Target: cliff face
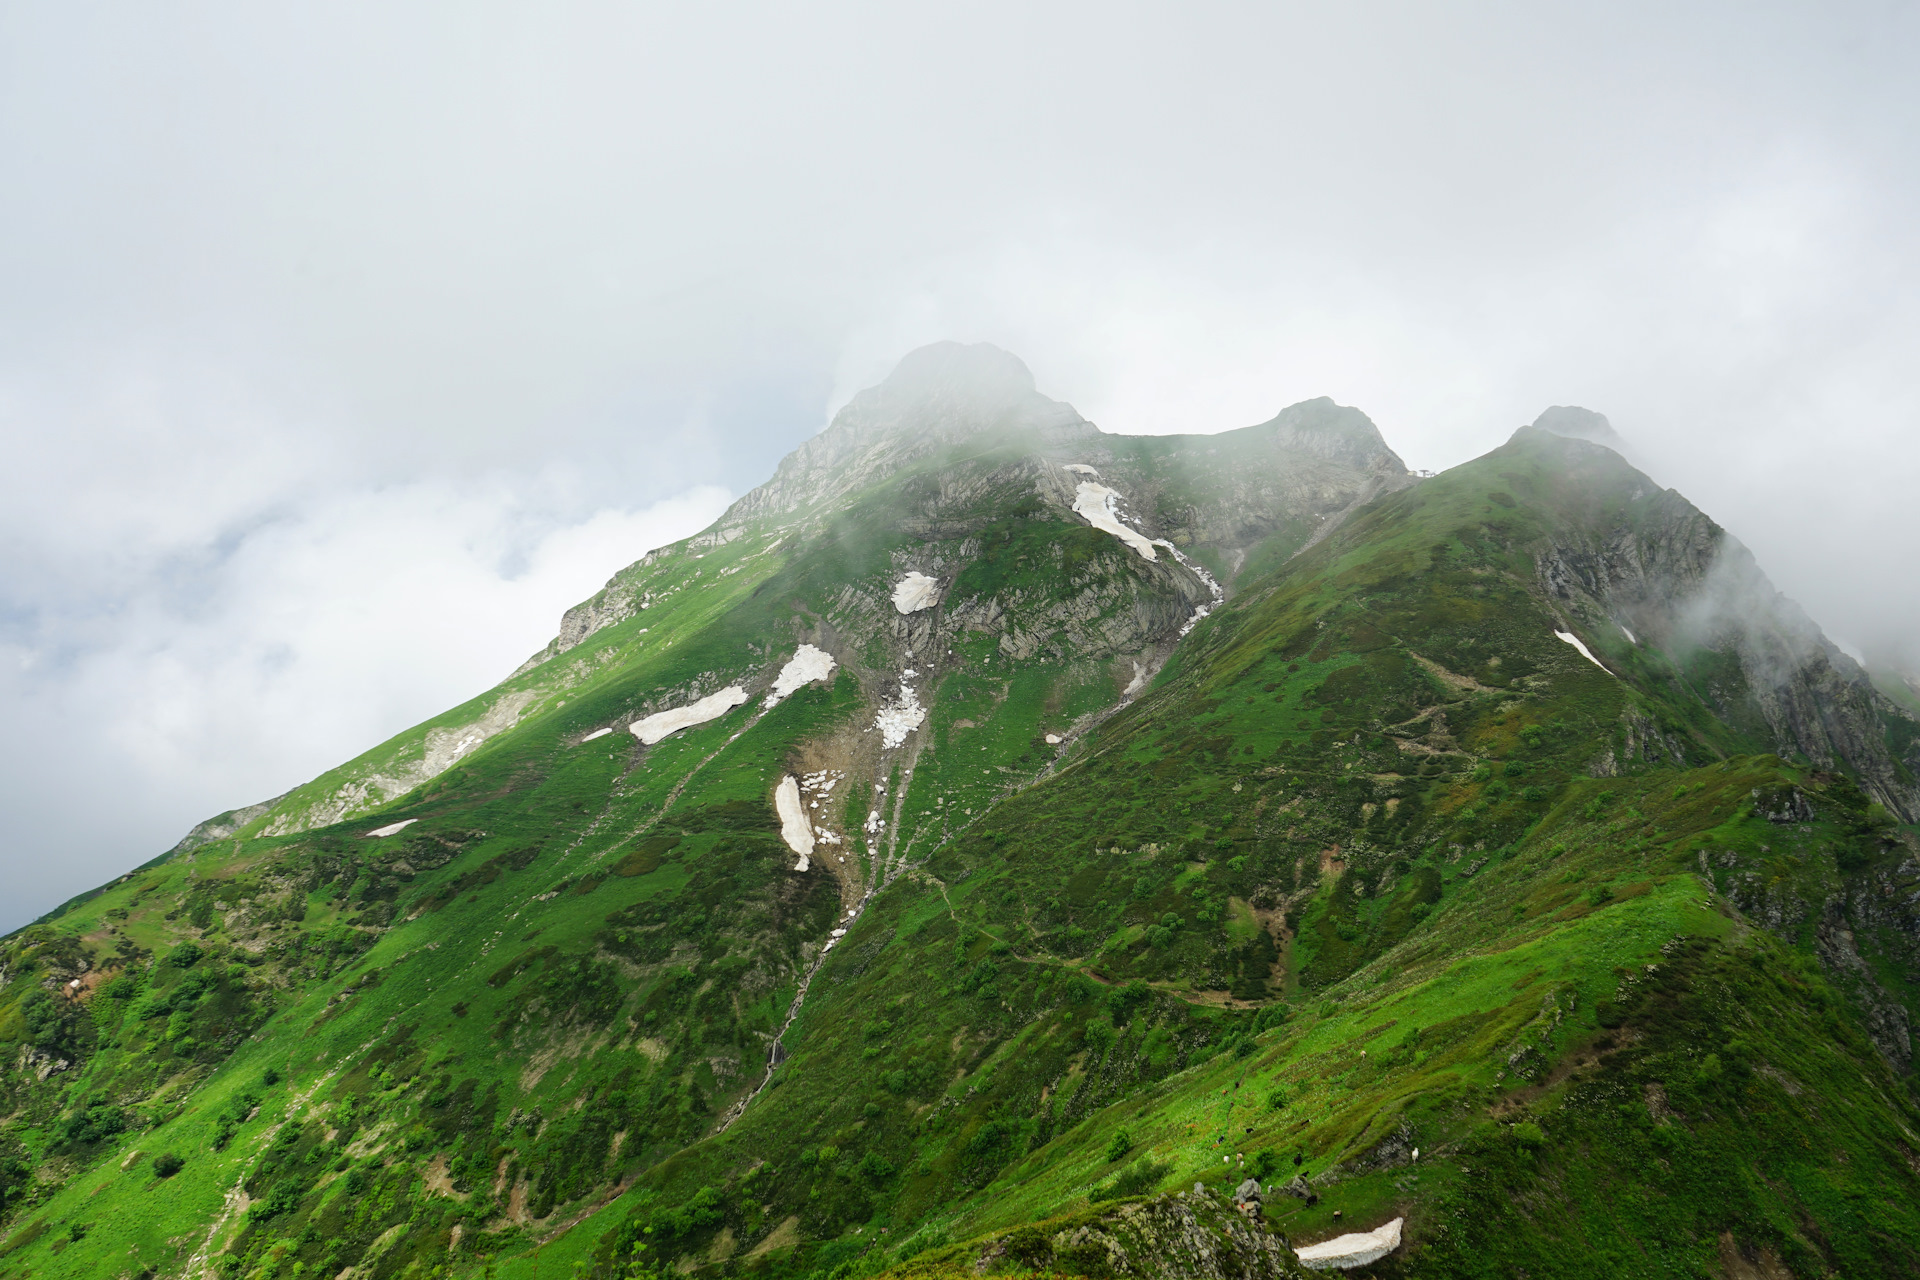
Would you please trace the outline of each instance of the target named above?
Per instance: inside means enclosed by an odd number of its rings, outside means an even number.
[[[1721,718],[1760,729],[1782,756],[1801,756],[1821,767],[1855,770],[1871,796],[1906,821],[1920,820],[1920,747],[1912,738],[1920,723],[1874,687],[1868,673],[1830,641],[1796,604],[1778,592],[1744,546],[1674,490],[1664,490],[1604,446],[1523,427],[1511,447],[1552,453],[1570,485],[1582,492],[1577,519],[1565,522],[1536,558],[1543,587],[1576,621],[1660,650]]]

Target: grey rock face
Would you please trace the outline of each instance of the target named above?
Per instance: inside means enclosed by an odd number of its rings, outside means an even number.
[[[1361,471],[1376,471],[1406,474],[1406,467],[1397,454],[1387,446],[1374,423],[1359,409],[1338,405],[1327,396],[1291,405],[1268,422],[1247,430],[1270,433],[1273,447],[1315,456]]]
[[[1023,362],[988,344],[964,345],[947,341],[911,352],[885,381],[854,396],[821,434],[806,442],[780,463],[773,478],[735,503],[718,523],[722,526],[826,504],[963,441],[986,435],[1013,436],[1042,449],[1069,445],[1100,433],[1070,406],[1039,394]]]
[[[285,798],[285,793],[271,799],[229,811],[198,824],[164,855],[170,857],[231,836],[256,819],[267,813],[281,800]]]
[[[1105,1274],[1149,1280],[1264,1280],[1305,1275],[1284,1238],[1248,1221],[1223,1200],[1206,1191],[1192,1191],[1121,1205],[1086,1221],[1048,1235],[1042,1228],[1027,1228],[993,1240],[975,1259],[974,1270],[982,1275],[997,1264],[1008,1262],[1038,1271],[1056,1268],[1069,1274]]]
[[[1746,548],[1674,490],[1662,490],[1612,451],[1583,440],[1555,440],[1568,485],[1594,495],[1591,522],[1558,530],[1536,558],[1545,591],[1590,627],[1626,627],[1640,644],[1657,647],[1679,666],[1704,653],[1721,657],[1700,690],[1724,719],[1757,730],[1784,756],[1801,755],[1820,767],[1852,769],[1872,796],[1906,821],[1920,820],[1920,748],[1909,748],[1915,759],[1897,760],[1887,746],[1887,724],[1907,714],[1874,687],[1867,673],[1824,635],[1799,607],[1776,590]],[[1626,498],[1610,516],[1601,495]]]
[[[1040,395],[1023,363],[993,346],[943,343],[912,352],[884,382],[855,396],[824,431],[784,459],[766,484],[743,497],[713,526],[686,544],[697,550],[774,526],[796,535],[912,468],[915,497],[900,529],[924,541],[913,569],[952,582],[962,564],[980,553],[981,512],[996,494],[1031,494],[1063,524],[1083,523],[1071,510],[1088,468],[1123,497],[1123,518],[1148,538],[1218,552],[1227,588],[1254,546],[1278,536],[1290,550],[1319,539],[1366,501],[1416,482],[1365,414],[1323,398],[1291,406],[1267,423],[1213,436],[1130,437],[1105,434],[1070,407]],[[959,631],[996,631],[1004,654],[1021,659],[1049,649],[1055,657],[1098,659],[1164,648],[1212,591],[1169,554],[1152,563],[1117,544],[1104,572],[1076,582],[1069,598],[1031,599],[1019,593],[948,601],[945,613],[894,623],[889,612],[850,596],[835,623],[883,622],[900,630],[902,644],[926,647]],[[565,612],[557,637],[514,672],[516,676],[577,646],[592,634],[640,615],[652,602],[648,572],[666,552],[654,552],[614,577],[599,594]]]

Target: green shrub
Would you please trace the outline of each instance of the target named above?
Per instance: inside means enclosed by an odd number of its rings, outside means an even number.
[[[1171,1164],[1155,1164],[1143,1160],[1116,1176],[1112,1183],[1094,1187],[1089,1193],[1089,1200],[1093,1203],[1145,1194],[1151,1191],[1171,1170]]]
[[[1524,1148],[1536,1150],[1544,1146],[1546,1142],[1546,1137],[1539,1124],[1529,1121],[1514,1125],[1511,1132],[1515,1141]]]
[[[1151,992],[1144,981],[1136,980],[1123,987],[1112,990],[1107,996],[1107,1004],[1111,1020],[1115,1027],[1125,1026],[1131,1021],[1136,1011],[1150,1002]]]
[[[1127,1131],[1123,1130],[1115,1133],[1106,1148],[1105,1157],[1109,1163],[1120,1160],[1133,1149],[1133,1140]]]
[[[183,1158],[171,1152],[166,1152],[155,1157],[152,1165],[154,1174],[158,1177],[163,1179],[172,1177],[184,1167],[185,1162]]]

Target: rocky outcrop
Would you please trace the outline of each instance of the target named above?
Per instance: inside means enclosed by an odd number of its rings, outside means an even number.
[[[1608,447],[1523,427],[1509,447],[1534,453],[1555,467],[1561,507],[1574,513],[1535,554],[1541,585],[1550,597],[1590,632],[1614,631],[1662,651],[1676,666],[1694,673],[1694,683],[1719,716],[1767,739],[1780,754],[1854,772],[1871,795],[1907,822],[1920,819],[1920,738],[1913,738],[1904,760],[1889,750],[1889,724],[1912,719],[1874,686],[1866,671],[1830,641],[1799,607],[1776,590],[1745,547],[1674,490],[1663,490]]]
[[[557,635],[544,647],[511,672],[510,679],[536,667],[556,656],[576,647],[598,631],[634,617],[652,603],[651,595],[645,588],[646,571],[664,554],[657,548],[618,573],[594,596],[564,612]]]
[[[1868,1036],[1889,1062],[1902,1076],[1911,1069],[1913,1058],[1910,1017],[1907,1009],[1882,986],[1857,948],[1851,915],[1840,902],[1829,902],[1816,929],[1814,948],[1826,971],[1850,995],[1859,1010]]]
[[[513,727],[538,695],[531,690],[509,690],[492,699],[476,719],[456,726],[429,728],[414,748],[377,766],[348,764],[267,806],[276,814],[260,833],[266,836],[289,835],[342,821],[387,804],[449,769],[497,735]]]
[[[1536,429],[1569,438],[1585,440],[1608,448],[1625,458],[1632,458],[1630,448],[1604,415],[1578,406],[1552,406],[1540,414],[1532,425]]]
[[[1055,1271],[1066,1274],[1130,1277],[1140,1280],[1258,1280],[1305,1275],[1285,1239],[1246,1219],[1212,1191],[1197,1189],[1125,1204],[1065,1224],[1038,1224],[990,1240],[972,1260],[976,1275],[1000,1270]]]
[[[1322,397],[1289,406],[1268,422],[1246,430],[1250,433],[1267,433],[1272,448],[1326,459],[1358,471],[1406,474],[1406,467],[1398,455],[1387,445],[1374,423],[1360,409],[1337,405],[1331,398]]]
[[[288,793],[284,793],[271,799],[229,811],[198,824],[163,856],[170,857],[187,852],[218,840],[230,837],[255,820],[270,812]]]
[[[942,342],[910,352],[881,384],[856,394],[823,431],[782,460],[771,480],[738,500],[717,523],[721,526],[827,505],[960,442],[1000,434],[1041,451],[1074,444],[1100,433],[1070,406],[1038,394],[1030,371],[1017,357],[990,345]]]

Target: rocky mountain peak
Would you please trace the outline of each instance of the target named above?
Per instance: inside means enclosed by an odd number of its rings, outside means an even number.
[[[902,399],[917,403],[932,399],[972,399],[984,407],[1011,407],[1035,392],[1036,384],[1030,369],[1015,355],[988,343],[967,343],[939,341],[908,352],[882,382],[860,394],[865,397]]]
[[[1566,438],[1586,440],[1610,449],[1624,457],[1631,457],[1631,449],[1603,414],[1579,406],[1551,406],[1540,414],[1531,425],[1535,428]]]
[[[1272,419],[1255,429],[1271,429],[1276,446],[1317,456],[1365,471],[1382,471],[1406,475],[1404,461],[1389,447],[1372,419],[1356,408],[1338,405],[1330,397],[1321,397],[1288,406]]]
[[[884,474],[963,440],[990,434],[1026,437],[1036,449],[1100,434],[1072,406],[1040,395],[1028,367],[1014,355],[986,343],[939,342],[908,353],[884,381],[853,396],[822,433],[802,445],[780,463],[773,480],[742,498],[722,521],[784,512],[855,489]]]

